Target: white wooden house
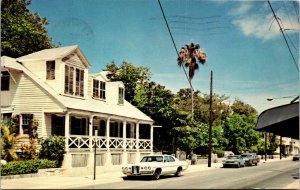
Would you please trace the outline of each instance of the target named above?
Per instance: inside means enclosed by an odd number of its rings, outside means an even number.
[[[97,152],[96,164],[105,171],[116,166],[127,163],[132,163],[139,160],[142,155],[151,154],[153,150],[153,120],[124,99],[124,93],[125,91],[123,82],[111,82],[106,77],[106,72],[102,72],[88,75],[88,70],[91,65],[83,53],[78,46],[70,46],[59,48],[47,49],[14,59],[6,56],[1,57],[1,113],[3,117],[9,117],[13,114],[19,115],[20,119],[19,133],[24,134],[28,133],[28,120],[34,118],[39,121],[38,134],[39,137],[48,137],[52,135],[61,135],[66,137],[66,152],[63,164],[63,168],[73,169],[80,168],[91,173],[94,163],[94,147],[96,144]]]

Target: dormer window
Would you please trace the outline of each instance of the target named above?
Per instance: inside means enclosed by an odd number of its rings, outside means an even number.
[[[66,65],[65,66],[65,94],[73,95],[83,97],[84,95],[84,70],[82,69],[76,68],[72,66]],[[74,92],[74,88],[75,86],[75,90]]]
[[[93,79],[93,98],[102,99],[106,99],[106,83],[102,81],[96,80],[98,79]]]
[[[49,80],[54,80],[55,78],[55,61],[47,61],[46,64],[46,79]]]
[[[120,87],[119,86],[119,91],[118,104],[124,104],[124,88]]]

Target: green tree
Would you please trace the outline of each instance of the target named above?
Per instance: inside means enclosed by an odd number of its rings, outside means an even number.
[[[253,107],[248,104],[245,103],[240,100],[236,99],[234,103],[232,104],[231,108],[234,114],[235,113],[240,114],[240,115],[245,114],[243,115],[250,116],[257,115],[257,111]]]
[[[160,150],[169,151],[173,149],[173,141],[174,135],[171,130],[175,126],[177,122],[176,117],[177,119],[177,114],[176,107],[174,101],[174,94],[169,90],[165,89],[165,87],[161,85],[157,84],[153,82],[146,82],[138,87],[135,92],[135,96],[133,102],[139,109],[149,116],[155,121],[155,125],[160,125],[163,127],[154,129],[154,135],[156,139],[162,139],[158,141],[154,141],[154,146]]]
[[[117,66],[113,60],[112,63],[111,63],[106,66],[107,71],[109,71],[109,72],[106,77],[112,81],[121,81],[124,83],[125,89],[125,99],[131,103],[132,103],[135,95],[135,92],[136,88],[142,85],[146,82],[148,82],[151,76],[151,73],[149,68],[141,66],[136,67],[130,63],[123,61],[120,67]]]
[[[239,154],[245,151],[253,150],[253,146],[255,146],[258,144],[259,136],[259,132],[255,131],[256,116],[250,116],[235,114],[233,114],[227,118],[224,124],[224,137],[228,139],[227,150],[232,150],[235,154]]]
[[[18,57],[38,51],[44,49],[51,48],[55,46],[52,42],[45,27],[48,23],[47,18],[41,18],[37,12],[33,13],[28,10],[27,6],[31,4],[31,0],[2,0],[1,3],[1,54],[4,55],[14,57]]]

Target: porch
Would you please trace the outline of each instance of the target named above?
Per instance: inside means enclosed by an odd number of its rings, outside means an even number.
[[[153,131],[154,127],[151,122],[117,116],[102,114],[95,114],[80,112],[73,112],[60,113],[46,113],[45,116],[48,124],[47,136],[52,135],[61,135],[66,137],[65,148],[66,152],[63,164],[63,168],[72,168],[74,173],[74,168],[81,168],[81,172],[84,166],[89,173],[94,166],[94,165],[102,167],[106,169],[119,165],[136,162],[140,160],[141,156],[152,154],[153,150]],[[94,162],[96,157],[96,163]]]

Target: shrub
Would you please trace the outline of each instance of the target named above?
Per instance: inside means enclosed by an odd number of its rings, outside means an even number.
[[[39,155],[40,160],[41,159],[45,158],[46,159],[53,160],[57,161],[59,167],[61,166],[65,152],[65,137],[61,136],[52,136],[45,139],[40,139],[41,147]]]
[[[1,165],[1,174],[2,176],[9,175],[28,174],[33,173],[37,173],[38,171],[38,169],[53,168],[57,167],[57,165],[56,161],[52,161],[45,159],[41,160],[34,160],[20,161],[16,161],[8,162],[7,164]]]
[[[37,158],[38,153],[37,152],[37,146],[35,144],[35,140],[31,139],[29,143],[25,143],[21,144],[21,145],[20,149],[21,153],[19,157],[22,160],[36,160]]]
[[[216,149],[213,151],[216,155],[217,154],[218,157],[221,158],[219,157],[224,157],[224,151],[220,149]]]

